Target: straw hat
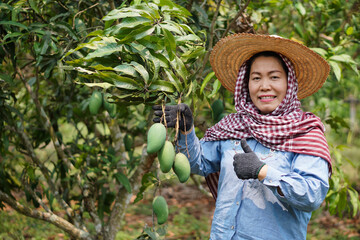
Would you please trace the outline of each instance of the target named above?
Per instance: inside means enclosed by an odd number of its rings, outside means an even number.
[[[326,80],[329,74],[330,68],[329,64],[319,55],[305,46],[297,42],[276,36],[261,35],[242,33],[231,35],[220,40],[214,47],[210,56],[210,62],[216,76],[225,88],[232,92],[235,92],[235,85],[240,67],[248,59],[258,52],[269,51],[280,53],[287,57],[292,63],[294,67],[298,83],[298,98],[302,99],[311,95],[318,91],[322,86]]]

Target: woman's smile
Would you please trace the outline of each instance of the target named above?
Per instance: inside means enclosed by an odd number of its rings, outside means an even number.
[[[265,102],[269,102],[273,101],[276,97],[277,96],[269,95],[261,95],[263,96],[259,96],[260,101]]]

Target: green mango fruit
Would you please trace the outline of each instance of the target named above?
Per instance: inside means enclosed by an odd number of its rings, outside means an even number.
[[[109,105],[106,110],[108,111],[109,115],[111,118],[115,118],[116,117],[117,109],[117,105],[114,103],[108,103]]]
[[[190,164],[187,157],[182,153],[177,153],[175,157],[173,168],[173,169],[179,180],[182,183],[186,182],[189,179],[191,171]]]
[[[166,201],[164,197],[160,196],[156,196],[153,201],[152,204],[153,210],[157,218],[157,221],[160,225],[166,222],[168,217],[168,206]]]
[[[99,110],[102,105],[103,99],[102,95],[99,91],[95,91],[92,93],[92,97],[91,95],[89,105],[89,110],[92,115],[96,115],[97,114]]]
[[[224,117],[228,114],[225,113],[222,113],[217,117],[216,122],[218,122]]]
[[[105,109],[109,114],[111,118],[115,118],[117,111],[116,113],[117,107],[118,106],[114,103],[109,102],[108,99],[111,95],[107,93],[108,94],[103,94],[103,105]]]
[[[154,123],[150,128],[148,132],[147,139],[147,153],[151,154],[152,153],[158,152],[163,146],[165,142],[166,138],[166,129],[164,125],[160,123]]]
[[[213,115],[213,119],[216,120],[220,114],[224,111],[224,105],[222,100],[220,99],[218,99],[214,101],[211,105]]]
[[[130,151],[133,145],[133,140],[132,136],[131,136],[128,134],[126,134],[123,141],[124,141],[125,149],[126,151]]]
[[[164,145],[160,150],[158,153],[158,157],[160,165],[160,168],[163,173],[166,173],[170,171],[173,165],[175,157],[175,150],[173,144],[169,141],[165,141]]]

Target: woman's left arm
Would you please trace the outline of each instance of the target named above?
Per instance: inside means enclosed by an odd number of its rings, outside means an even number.
[[[302,154],[295,154],[292,163],[291,172],[287,173],[282,172],[268,165],[264,166],[259,173],[259,179],[265,176],[262,182],[269,187],[280,200],[300,210],[309,212],[317,209],[324,200],[329,188],[329,171],[328,164],[323,158]]]

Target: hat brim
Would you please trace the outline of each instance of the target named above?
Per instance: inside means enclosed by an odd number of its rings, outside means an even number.
[[[288,58],[292,63],[294,67],[298,83],[298,98],[303,99],[317,92],[322,86],[328,77],[330,70],[329,64],[319,55],[307,47],[297,42],[284,38],[273,36],[242,33],[231,35],[220,40],[214,47],[210,56],[210,63],[216,76],[225,88],[234,93],[239,70],[242,64],[257,53],[265,51],[271,51],[280,53]]]

